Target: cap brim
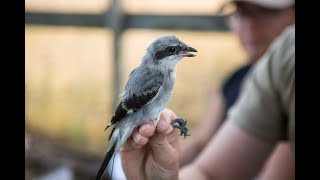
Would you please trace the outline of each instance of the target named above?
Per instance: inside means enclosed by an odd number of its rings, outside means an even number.
[[[260,6],[264,8],[279,10],[287,8],[294,5],[296,1],[292,0],[227,0],[219,9],[217,14],[220,15],[226,15],[230,14],[235,11],[236,8],[234,4],[236,2],[246,2]]]

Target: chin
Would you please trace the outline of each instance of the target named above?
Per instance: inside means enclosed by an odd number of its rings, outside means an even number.
[[[247,53],[250,60],[250,61],[254,61],[254,62],[258,60],[263,56],[266,51],[266,48],[257,48],[259,46],[257,46],[254,48],[247,48]]]

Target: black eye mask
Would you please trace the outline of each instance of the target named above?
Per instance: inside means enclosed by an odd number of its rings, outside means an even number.
[[[180,46],[170,46],[168,47],[164,50],[156,52],[155,56],[154,54],[154,59],[159,60],[172,55],[174,54],[178,54],[180,52],[181,48]]]

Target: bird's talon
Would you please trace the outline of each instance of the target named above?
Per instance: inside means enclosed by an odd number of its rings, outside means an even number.
[[[177,128],[180,129],[181,134],[180,135],[181,137],[183,134],[185,139],[187,137],[185,136],[190,136],[190,134],[188,134],[188,128],[186,127],[187,121],[182,118],[178,118],[173,120],[172,119],[171,124],[173,128]]]

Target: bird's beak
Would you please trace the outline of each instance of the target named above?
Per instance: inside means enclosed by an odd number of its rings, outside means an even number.
[[[196,55],[189,52],[198,52],[196,49],[188,46],[182,50],[179,54],[180,55],[184,57],[195,57]]]

